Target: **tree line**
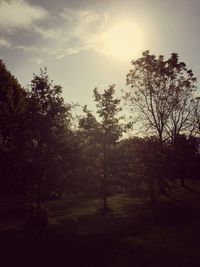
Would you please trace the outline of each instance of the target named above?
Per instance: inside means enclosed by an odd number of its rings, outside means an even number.
[[[200,171],[199,138],[200,120],[198,91],[196,86],[197,80],[184,62],[180,62],[178,54],[174,53],[166,61],[163,55],[157,57],[146,50],[139,59],[131,61],[131,69],[127,75],[127,86],[120,98],[116,96],[114,84],[110,86],[101,93],[97,87],[93,91],[93,95],[96,106],[96,112],[92,112],[85,105],[78,117],[78,124],[74,127],[73,105],[65,102],[62,96],[62,89],[60,85],[55,85],[49,76],[46,68],[42,69],[39,75],[34,74],[29,88],[23,88],[16,79],[7,69],[4,63],[0,60],[0,164],[1,170],[0,189],[1,193],[9,195],[21,195],[30,206],[34,202],[37,210],[41,209],[43,201],[61,196],[79,193],[102,198],[102,211],[109,210],[107,199],[109,195],[121,192],[125,192],[137,197],[148,198],[152,201],[157,201],[160,195],[170,196],[175,185],[179,180],[181,186],[185,186],[185,181],[189,179],[198,180]],[[129,133],[134,129],[141,133],[137,137]],[[127,121],[121,117],[122,112],[128,116]]]

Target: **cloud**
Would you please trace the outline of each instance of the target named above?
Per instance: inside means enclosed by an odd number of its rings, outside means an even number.
[[[62,20],[62,26],[57,27],[49,29],[45,29],[40,27],[35,27],[35,31],[42,36],[43,39],[46,39],[54,42],[54,51],[49,51],[50,54],[55,56],[57,59],[62,58],[67,55],[78,54],[80,51],[93,50],[100,52],[101,47],[97,45],[99,38],[98,38],[104,30],[107,19],[107,14],[99,14],[93,11],[86,10],[64,9],[59,15]]]
[[[4,0],[0,2],[0,28],[6,30],[4,31],[9,31],[14,29],[17,28],[27,28],[37,21],[46,18],[48,14],[46,10],[38,6],[32,6],[27,2],[23,0],[14,0],[6,1]]]
[[[40,58],[36,58],[38,57],[34,58],[30,58],[32,59],[30,61],[39,65],[41,65],[43,62],[44,61]]]
[[[78,41],[73,46],[68,49],[68,51],[74,51],[73,54],[78,53],[81,51],[91,50],[103,54],[107,54],[106,52],[105,45],[103,37],[106,32],[109,25],[109,14],[106,12],[100,14],[90,10],[80,10],[66,9],[59,15],[66,20],[68,24],[73,25],[71,28],[71,31],[69,31],[69,36],[70,36]]]
[[[22,51],[26,54],[33,55],[45,58],[56,59],[60,59],[68,55],[78,54],[80,51],[93,50],[97,48],[96,43],[99,35],[102,30],[102,26],[106,20],[106,16],[95,13],[94,11],[82,10],[65,9],[57,16],[55,25],[51,25],[51,27],[38,25],[33,25],[35,26],[31,29],[40,36],[41,40],[41,45],[34,45],[34,43],[30,46],[22,44],[16,46],[17,49]]]
[[[60,14],[61,17],[69,22],[70,22],[74,24],[80,24],[81,21],[82,23],[82,25],[87,26],[91,25],[90,24],[99,20],[101,16],[95,12],[94,11],[84,10],[66,9],[64,9]]]
[[[9,41],[2,38],[0,38],[0,49],[2,47],[11,48],[11,45]]]
[[[100,37],[105,30],[105,26],[107,22],[107,14],[100,14],[90,10],[79,10],[67,8],[62,10],[57,16],[48,17],[49,22],[48,24],[44,23],[37,24],[34,22],[45,18],[48,16],[46,11],[42,8],[38,6],[32,6],[23,0],[12,0],[9,2],[0,2],[0,28],[11,30],[7,36],[4,31],[4,36],[8,37],[9,42],[3,39],[0,39],[0,47],[4,46],[13,50],[17,50],[33,59],[39,64],[41,60],[54,59],[60,59],[66,56],[76,54],[82,51],[92,50],[101,53],[103,50],[100,43]],[[17,35],[11,29],[21,28],[21,30],[17,32]],[[8,45],[11,41],[12,46]],[[29,39],[27,43],[27,35]],[[35,60],[39,58],[40,60]]]
[[[34,29],[34,31],[42,37],[42,39],[44,39],[52,41],[56,41],[58,42],[62,40],[63,41],[67,41],[71,38],[69,36],[68,38],[67,30],[62,28],[62,26],[52,28],[48,28],[48,29],[37,26],[35,26]]]

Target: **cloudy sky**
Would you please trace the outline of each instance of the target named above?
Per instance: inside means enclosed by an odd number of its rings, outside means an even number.
[[[30,83],[33,73],[38,73],[40,68],[46,66],[50,75],[55,82],[63,86],[63,94],[67,102],[73,101],[92,106],[92,91],[95,86],[104,89],[109,85],[114,83],[118,92],[125,87],[125,77],[130,67],[130,60],[139,57],[144,50],[149,50],[157,55],[162,54],[167,57],[173,52],[177,52],[180,56],[180,60],[185,61],[189,68],[192,68],[196,76],[200,77],[200,36],[199,32],[200,24],[200,0],[55,0],[0,0],[0,57],[6,63],[7,67],[18,79],[20,83],[24,86]]]

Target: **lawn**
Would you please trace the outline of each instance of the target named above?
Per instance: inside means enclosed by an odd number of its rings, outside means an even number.
[[[187,189],[180,188],[174,189],[173,196],[173,200],[163,198],[158,202],[153,204],[146,200],[137,199],[124,194],[120,194],[109,197],[108,202],[113,211],[107,214],[103,215],[98,211],[100,204],[100,199],[86,199],[80,196],[75,196],[64,199],[49,201],[45,204],[50,212],[50,222],[49,226],[43,229],[25,229],[22,224],[13,224],[6,228],[2,228],[0,233],[1,257],[2,266],[10,266],[8,267],[21,266],[35,267],[44,266],[105,266],[109,267],[114,266],[150,266],[154,267],[159,266],[200,266],[200,211],[199,184],[194,184],[190,183]]]

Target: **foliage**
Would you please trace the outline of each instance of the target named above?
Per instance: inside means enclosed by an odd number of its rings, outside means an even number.
[[[55,191],[55,182],[59,182],[63,175],[66,176],[67,171],[70,167],[69,146],[69,138],[71,137],[70,126],[71,119],[70,110],[71,109],[70,105],[65,104],[61,94],[62,90],[61,86],[53,84],[48,75],[46,69],[40,71],[40,75],[34,75],[31,85],[31,89],[29,93],[28,106],[28,118],[27,125],[29,137],[29,146],[30,158],[29,160],[31,169],[35,171],[32,172],[32,180],[28,186],[36,196],[38,204],[39,206],[45,189],[49,192],[54,189]],[[58,175],[61,177],[56,177]]]
[[[190,178],[199,179],[199,138],[195,137],[199,129],[199,97],[195,98],[196,90],[195,84],[196,80],[191,70],[187,69],[185,63],[180,62],[177,54],[173,54],[166,61],[163,56],[155,57],[146,50],[141,58],[132,61],[132,68],[127,76],[127,83],[131,88],[126,95],[127,105],[131,108],[133,116],[137,116],[140,124],[146,131],[144,137],[135,137],[123,136],[124,129],[131,127],[133,122],[124,126],[121,122],[121,100],[115,96],[115,86],[111,85],[101,93],[96,87],[93,92],[93,96],[96,106],[96,114],[84,106],[78,117],[78,127],[73,127],[75,123],[72,116],[72,105],[66,104],[62,96],[62,89],[60,85],[54,85],[47,72],[46,68],[40,71],[39,75],[34,74],[29,88],[23,89],[18,82],[6,68],[1,60],[0,65],[0,142],[1,190],[7,193],[18,193],[27,197],[31,205],[41,208],[43,200],[50,198],[76,193],[97,196],[101,195],[104,210],[108,210],[107,197],[113,193],[122,192],[127,192],[133,195],[154,200],[161,194],[169,193],[171,183],[180,178],[183,186],[185,180]],[[148,137],[151,132],[154,136]]]
[[[7,193],[5,192],[16,193],[20,188],[21,181],[22,165],[23,161],[21,158],[22,153],[21,148],[22,143],[23,145],[23,132],[25,115],[27,103],[26,102],[26,92],[20,85],[16,79],[7,69],[4,63],[0,60],[0,152],[1,180],[1,188],[2,192]]]
[[[167,148],[164,146],[162,152],[159,148],[160,144],[158,138],[154,136],[148,138],[144,138],[134,137],[121,141],[118,146],[118,152],[116,156],[118,164],[115,164],[119,167],[115,170],[119,180],[118,183],[127,192],[135,196],[143,198],[148,198],[152,200],[157,199],[160,194],[165,192],[168,186],[165,179],[171,179],[172,175],[171,171],[168,167],[169,160]]]
[[[192,70],[188,70],[184,62],[179,62],[178,54],[174,53],[166,61],[162,55],[157,58],[149,53],[149,51],[145,51],[141,58],[132,61],[132,68],[127,75],[127,85],[130,85],[131,90],[126,94],[126,98],[132,110],[137,113],[139,120],[144,130],[152,132],[156,134],[162,143],[163,138],[169,138],[174,142],[176,137],[181,134],[184,133],[189,135],[195,133],[197,124],[195,113],[197,109],[197,102],[195,99],[195,85],[196,79],[193,75]]]
[[[77,175],[79,179],[77,187],[82,191],[87,192],[87,194],[94,194],[98,195],[100,192],[100,183],[99,179],[100,173],[100,157],[101,147],[100,149],[101,131],[100,124],[92,113],[92,112],[88,110],[87,106],[84,106],[82,114],[79,119],[79,129],[76,135],[78,140],[79,148],[79,163],[77,167]]]
[[[120,99],[114,97],[115,90],[114,89],[114,84],[106,90],[101,94],[96,87],[94,90],[94,97],[96,104],[97,108],[97,112],[100,118],[100,126],[102,135],[101,136],[101,140],[100,145],[101,143],[102,163],[102,175],[103,179],[102,184],[102,192],[103,210],[108,210],[107,203],[108,187],[109,177],[112,177],[112,166],[111,161],[112,149],[116,142],[122,134],[122,129],[119,123],[119,114],[118,114],[121,109],[119,105],[120,105]]]
[[[199,159],[200,161],[199,152],[199,138],[195,137],[191,137],[187,138],[185,135],[182,135],[177,137],[175,143],[171,146],[170,157],[171,162],[170,163],[171,169],[173,170],[174,176],[177,180],[179,178],[182,186],[185,186],[185,180],[198,179],[199,179]]]

